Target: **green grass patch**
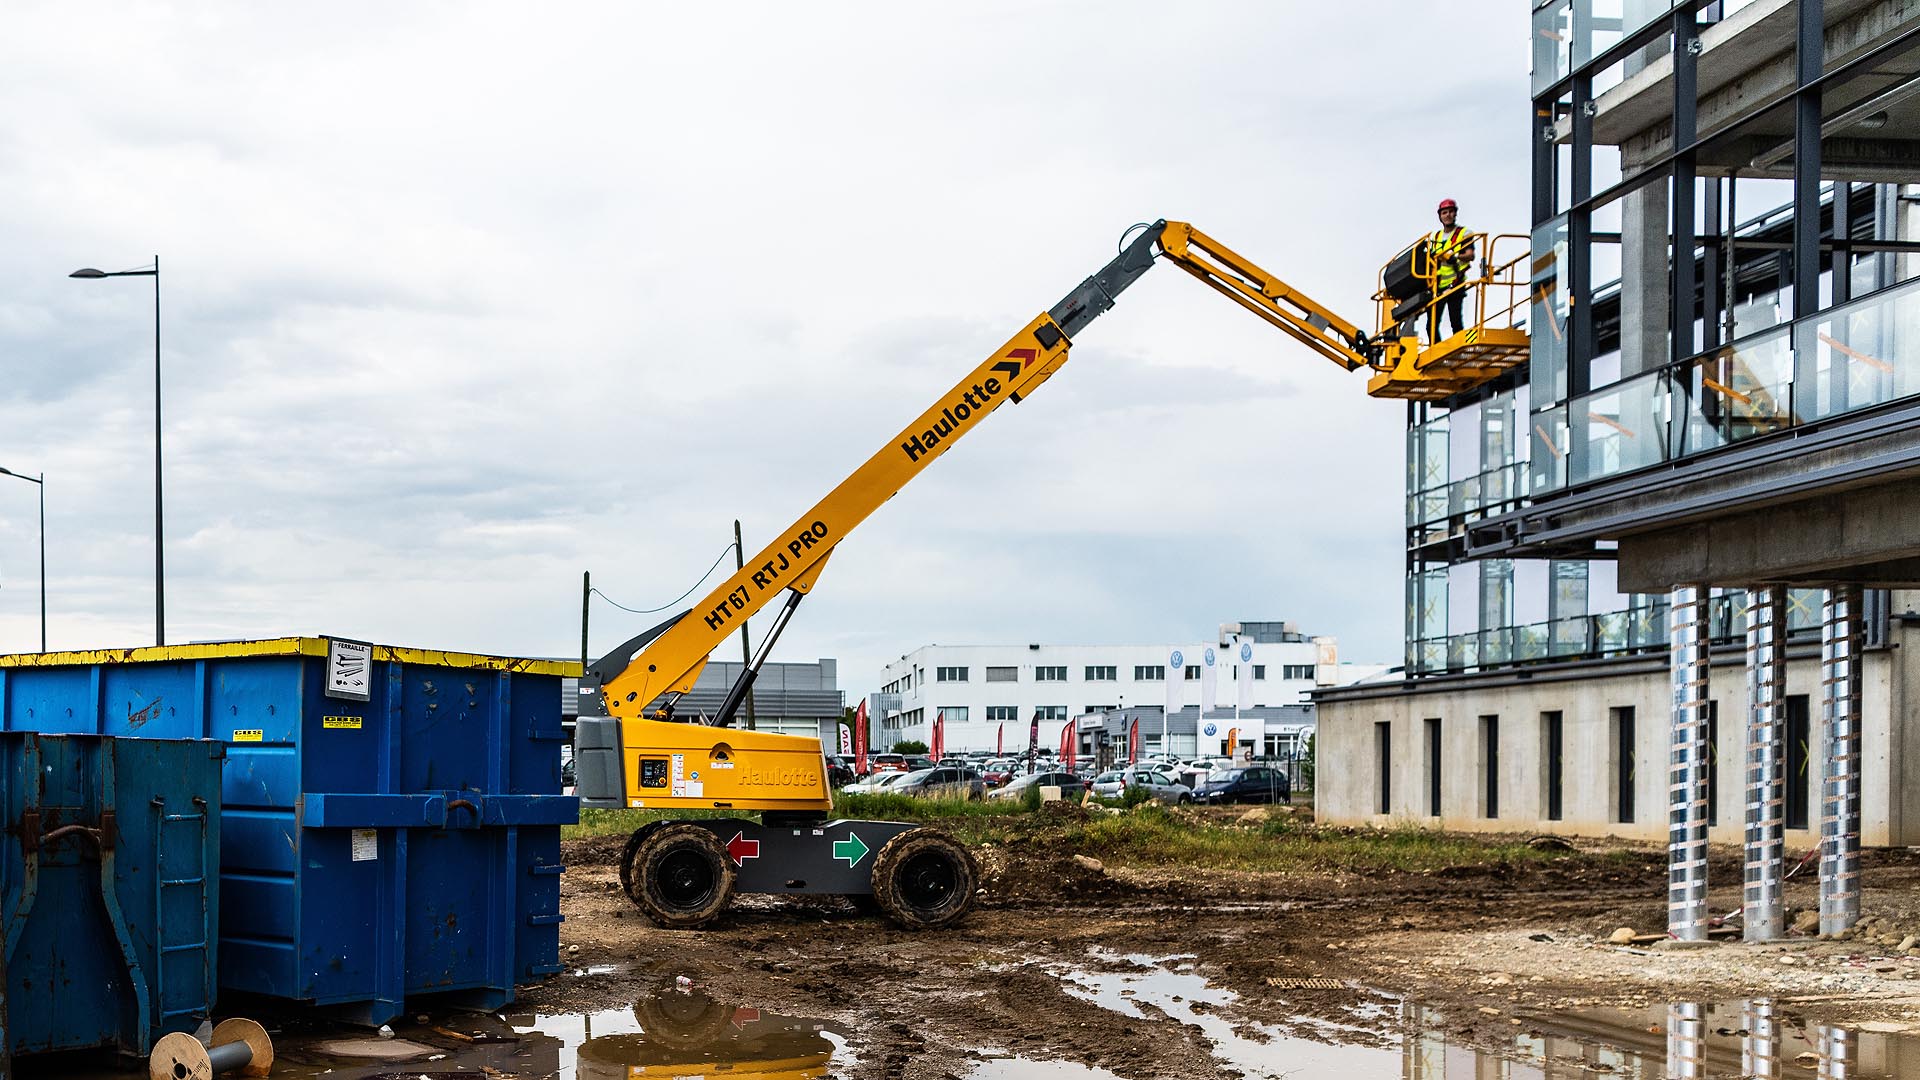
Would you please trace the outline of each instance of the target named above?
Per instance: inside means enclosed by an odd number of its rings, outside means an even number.
[[[561,826],[561,838],[566,839],[614,835],[626,836],[651,822],[662,820],[683,820],[701,818],[743,818],[758,821],[758,813],[739,813],[723,810],[635,809],[615,809],[582,807],[578,824]]]
[[[1206,820],[1151,802],[1116,813],[1088,814],[1079,806],[1054,804],[1031,809],[1022,799],[972,801],[897,795],[836,795],[833,817],[935,824],[970,846],[988,843],[1042,849],[1060,858],[1083,853],[1111,864],[1150,867],[1204,867],[1211,870],[1373,874],[1542,865],[1557,862],[1598,864],[1639,859],[1632,851],[1585,854],[1533,849],[1522,838],[1456,834],[1410,826],[1378,830],[1304,824],[1283,815],[1254,828]],[[757,819],[758,814],[723,811],[582,809],[580,824],[561,828],[563,838],[627,834],[655,820],[726,817]]]

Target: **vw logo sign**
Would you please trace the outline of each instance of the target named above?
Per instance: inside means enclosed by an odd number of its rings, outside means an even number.
[[[1204,726],[1203,730],[1205,735],[1211,737],[1217,735],[1217,725],[1210,723]]]
[[[1215,650],[1211,647],[1207,647],[1203,653],[1204,662],[1206,666],[1211,667],[1215,665],[1216,659]]]
[[[1240,659],[1242,663],[1250,662],[1252,654],[1250,644],[1242,643],[1240,650]]]
[[[1183,655],[1180,651],[1176,650],[1171,653],[1169,660],[1170,667],[1177,669],[1182,668],[1184,663],[1184,659]]]

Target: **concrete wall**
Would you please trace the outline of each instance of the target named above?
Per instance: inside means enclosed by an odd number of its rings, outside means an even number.
[[[1523,682],[1365,696],[1342,694],[1320,697],[1316,801],[1319,820],[1336,824],[1385,826],[1409,824],[1476,832],[1535,832],[1666,840],[1671,691],[1667,673],[1657,660],[1555,678],[1548,671]],[[1863,843],[1876,846],[1920,844],[1920,780],[1911,775],[1914,757],[1905,753],[1912,693],[1920,666],[1900,644],[1918,638],[1896,623],[1895,648],[1867,653],[1863,669]],[[1709,832],[1713,843],[1742,842],[1745,793],[1745,673],[1743,656],[1731,653],[1714,657],[1710,694],[1718,713],[1717,823]],[[1788,845],[1803,849],[1815,843],[1819,817],[1819,779],[1824,753],[1817,652],[1804,646],[1790,650],[1786,692],[1808,697],[1810,748],[1807,775],[1788,780],[1808,785],[1808,829],[1788,829]],[[1634,821],[1620,822],[1613,709],[1634,709]],[[1563,737],[1562,818],[1548,821],[1544,713],[1561,713]],[[1481,716],[1498,716],[1498,817],[1486,815]],[[1441,814],[1429,813],[1428,719],[1441,721]],[[1390,725],[1391,809],[1377,812],[1379,770],[1376,729],[1378,723]]]

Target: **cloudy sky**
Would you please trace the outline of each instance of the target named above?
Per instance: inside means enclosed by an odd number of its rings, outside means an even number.
[[[1510,1],[1448,5],[1164,2],[830,3],[12,4],[1,48],[0,467],[46,475],[50,643],[56,649],[151,643],[153,630],[152,279],[69,280],[73,268],[129,269],[162,260],[168,640],[332,633],[391,643],[539,656],[578,653],[582,575],[628,608],[664,606],[694,585],[743,525],[750,553],[772,538],[995,347],[1108,259],[1126,226],[1159,217],[1188,220],[1363,324],[1378,264],[1431,223],[1439,195],[1461,199],[1470,227],[1526,228],[1526,10]],[[1021,405],[1002,409],[844,542],[775,658],[838,657],[849,698],[873,689],[882,664],[923,643],[1200,641],[1225,619],[1286,619],[1340,638],[1344,659],[1399,661],[1403,409],[1170,268],[1160,268],[1079,337],[1063,372]],[[0,650],[36,649],[39,631],[34,488],[0,476]],[[593,602],[595,655],[654,620]]]

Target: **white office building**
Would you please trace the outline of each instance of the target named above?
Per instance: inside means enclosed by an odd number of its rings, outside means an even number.
[[[1177,754],[1223,754],[1227,733],[1239,727],[1241,743],[1263,752],[1267,725],[1283,715],[1293,728],[1310,708],[1308,696],[1314,689],[1347,685],[1386,670],[1386,665],[1341,664],[1335,637],[1308,637],[1289,622],[1224,623],[1215,641],[1114,645],[1041,644],[927,645],[906,654],[883,670],[881,689],[870,700],[873,744],[881,748],[912,739],[932,745],[935,719],[944,717],[945,748],[954,751],[1027,748],[1033,718],[1039,717],[1041,746],[1058,748],[1064,727],[1080,718],[1153,710],[1144,730],[1149,749],[1155,749],[1162,709],[1217,720],[1210,738],[1207,723],[1176,725],[1168,751]]]

